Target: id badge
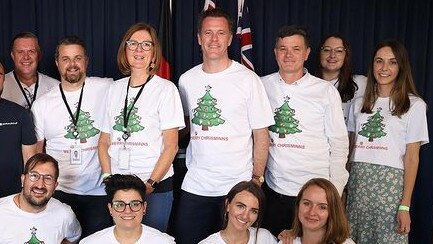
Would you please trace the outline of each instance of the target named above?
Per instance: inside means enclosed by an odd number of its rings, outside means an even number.
[[[126,170],[130,168],[130,149],[128,148],[121,148],[119,149],[118,158],[118,165],[119,169],[123,169]]]
[[[80,165],[82,161],[82,150],[81,145],[72,145],[70,148],[70,161],[71,165]]]

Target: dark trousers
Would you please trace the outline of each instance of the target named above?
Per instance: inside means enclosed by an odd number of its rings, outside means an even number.
[[[210,235],[222,229],[222,225],[224,208],[224,202],[225,196],[215,197],[209,197],[192,194],[182,190],[181,192],[179,204],[175,222],[175,235],[176,243],[181,244],[196,244]]]
[[[101,196],[81,195],[71,194],[60,191],[54,191],[53,197],[64,203],[68,204],[72,209],[76,215],[77,218],[80,223],[82,230],[81,239],[95,232],[111,226],[113,225],[112,219],[109,213],[107,205],[108,201],[106,196]]]
[[[273,235],[277,236],[282,230],[287,229],[291,229],[294,217],[294,212],[296,197],[292,196],[287,196],[276,192],[269,188],[265,183],[262,187],[265,193],[266,197],[266,205],[263,218],[262,227],[269,230]]]

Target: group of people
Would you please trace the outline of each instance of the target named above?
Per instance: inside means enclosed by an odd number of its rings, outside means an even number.
[[[348,43],[341,35],[333,34],[324,38],[320,46],[318,76],[311,75],[304,65],[311,51],[307,32],[298,25],[284,26],[277,32],[274,52],[279,71],[261,78],[229,57],[227,50],[233,38],[233,22],[225,12],[217,8],[199,14],[197,38],[202,51],[203,62],[180,76],[178,89],[172,82],[157,76],[161,57],[161,49],[156,32],[151,26],[141,23],[133,24],[124,35],[118,50],[117,61],[120,70],[126,77],[119,80],[86,76],[88,57],[84,42],[74,35],[59,41],[54,58],[60,74],[60,83],[36,71],[41,52],[36,38],[32,33],[20,33],[11,42],[11,56],[16,68],[6,75],[0,64],[0,154],[9,156],[0,159],[0,211],[12,221],[0,221],[0,231],[7,242],[38,240],[48,243],[75,243],[82,237],[81,243],[276,243],[278,238],[283,243],[406,243],[410,227],[410,205],[419,159],[420,146],[429,142],[426,117],[426,105],[416,92],[406,50],[402,44],[392,40],[379,43],[374,51],[367,77],[353,74],[351,65],[352,53]],[[173,189],[173,162],[178,149],[178,137],[191,136],[186,152],[187,172],[183,181],[176,213],[172,217]],[[341,197],[344,191],[348,195],[346,212]],[[170,217],[173,224],[170,231],[174,238],[166,234]]]

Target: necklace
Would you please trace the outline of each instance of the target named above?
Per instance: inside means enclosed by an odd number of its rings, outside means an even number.
[[[221,232],[220,230],[220,235],[222,239],[223,239],[225,243],[229,244],[233,243],[228,236],[228,235],[223,229]],[[247,244],[249,240],[249,231],[247,228],[247,236],[245,242],[242,241],[242,243],[243,243]]]

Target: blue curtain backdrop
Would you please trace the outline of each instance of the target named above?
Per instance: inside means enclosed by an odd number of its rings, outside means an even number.
[[[433,94],[433,3],[429,0],[264,0],[250,0],[250,13],[253,41],[254,64],[257,74],[261,76],[278,70],[273,56],[274,34],[279,27],[286,24],[301,24],[307,28],[311,36],[311,46],[313,51],[307,64],[310,71],[314,72],[317,63],[316,59],[318,46],[321,37],[331,32],[340,32],[348,38],[352,46],[355,73],[365,74],[375,44],[382,39],[395,38],[403,42],[408,49],[417,87],[430,108],[428,112],[429,132],[432,137]],[[12,68],[12,62],[10,58],[10,41],[15,34],[22,31],[32,31],[38,35],[44,53],[40,65],[40,71],[54,77],[59,77],[53,58],[56,44],[63,36],[75,34],[83,38],[87,44],[90,60],[88,75],[111,77],[116,79],[122,77],[116,66],[116,54],[121,37],[130,25],[136,22],[148,22],[158,30],[161,1],[155,0],[0,0],[0,59],[9,72]],[[178,76],[202,60],[196,37],[197,15],[202,9],[204,0],[173,0],[174,52],[174,77],[173,82],[177,83]],[[412,220],[411,243],[432,243],[433,215],[433,166],[431,160],[433,156],[433,147],[429,144],[422,147],[420,166],[412,204]],[[237,0],[216,0],[217,6],[224,8],[236,19],[237,11]],[[230,50],[232,57],[239,56],[238,51]]]

